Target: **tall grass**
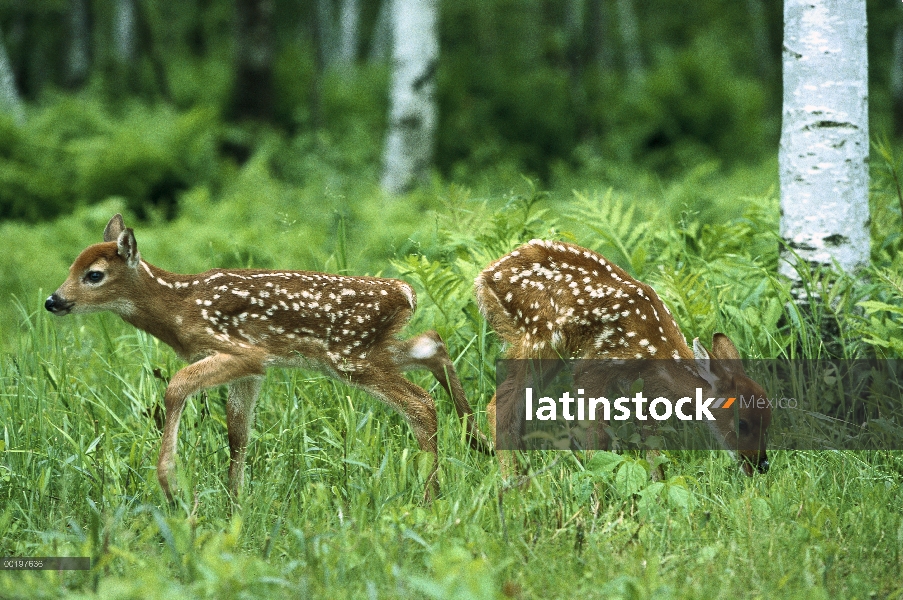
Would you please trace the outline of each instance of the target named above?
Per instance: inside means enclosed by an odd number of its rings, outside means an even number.
[[[248,451],[247,488],[240,508],[232,512],[225,486],[228,456],[222,389],[192,397],[181,422],[178,470],[182,492],[172,505],[165,502],[154,475],[165,381],[181,366],[168,348],[107,314],[56,320],[41,307],[43,296],[63,279],[68,262],[86,244],[97,240],[116,202],[82,210],[66,220],[31,228],[0,225],[12,255],[0,276],[19,301],[3,311],[0,366],[0,556],[90,555],[95,564],[90,572],[0,572],[0,597],[205,598],[349,597],[362,598],[557,598],[900,597],[903,538],[903,459],[895,452],[776,452],[768,475],[745,478],[725,452],[667,452],[666,479],[653,483],[639,454],[532,453],[528,488],[510,488],[501,481],[495,459],[471,452],[449,401],[424,373],[412,376],[438,398],[441,497],[427,506],[419,502],[429,465],[404,420],[370,396],[310,372],[273,370],[267,374]],[[886,244],[878,250],[870,277],[856,282],[826,273],[807,274],[807,284],[820,291],[821,302],[811,314],[788,308],[786,285],[775,277],[777,201],[766,187],[750,198],[721,198],[710,173],[664,187],[652,198],[617,189],[542,193],[526,181],[502,197],[442,186],[395,202],[362,185],[344,187],[364,195],[351,205],[280,183],[252,160],[215,204],[199,189],[185,193],[180,219],[135,228],[144,259],[173,270],[199,270],[213,266],[278,266],[401,276],[416,285],[421,304],[410,330],[437,329],[446,339],[472,404],[481,412],[493,391],[498,342],[477,312],[470,286],[483,265],[533,236],[566,239],[601,251],[658,290],[688,335],[710,339],[713,331],[726,331],[749,357],[901,355],[887,340],[899,340],[899,259]],[[889,195],[875,192],[879,233],[900,224]],[[834,319],[841,335],[825,341],[820,319]]]

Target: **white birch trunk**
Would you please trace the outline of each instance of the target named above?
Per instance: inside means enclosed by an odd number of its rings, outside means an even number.
[[[24,110],[22,100],[16,87],[14,73],[5,47],[5,43],[3,39],[2,32],[0,32],[0,106],[0,110],[6,110],[11,114],[16,122],[20,125],[24,123]]]
[[[66,80],[68,85],[77,86],[83,83],[88,77],[90,66],[90,21],[87,0],[70,0],[68,16],[69,22],[69,43],[66,61]]]
[[[616,15],[622,40],[624,64],[629,78],[640,83],[645,77],[645,73],[640,40],[638,20],[633,0],[616,0]]]
[[[436,30],[438,7],[438,0],[393,0],[392,7],[393,41],[393,64],[388,131],[384,157],[383,188],[394,195],[411,189],[417,182],[425,179],[432,163],[436,116],[434,100],[435,76],[439,51]]]
[[[341,8],[340,21],[340,40],[338,58],[339,64],[346,65],[353,65],[357,60],[358,41],[359,19],[360,9],[358,0],[343,0]]]
[[[114,49],[117,62],[123,65],[130,65],[134,62],[135,50],[136,12],[133,0],[117,0],[115,8],[114,23]]]
[[[784,79],[783,115],[779,157],[781,196],[781,238],[809,266],[832,265],[835,260],[841,269],[851,274],[869,261],[868,197],[869,183],[868,158],[869,154],[866,19],[865,0],[785,0],[784,17],[783,75]],[[782,249],[779,271],[798,286],[800,278],[795,268],[796,260],[790,251]]]

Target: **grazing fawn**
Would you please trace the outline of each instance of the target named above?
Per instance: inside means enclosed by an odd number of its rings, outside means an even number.
[[[194,275],[173,274],[147,263],[140,256],[132,228],[126,228],[119,213],[110,220],[103,234],[104,242],[87,247],[72,264],[67,280],[44,302],[47,310],[57,315],[107,310],[172,347],[189,365],[174,374],[165,392],[165,422],[156,473],[163,491],[171,500],[176,486],[174,475],[179,421],[187,398],[200,390],[224,384],[229,385],[226,409],[230,455],[229,477],[231,494],[237,499],[243,486],[245,457],[253,411],[267,366],[312,368],[367,391],[400,412],[412,428],[421,449],[437,455],[437,415],[431,395],[401,375],[405,370],[428,369],[452,398],[459,417],[464,418],[471,447],[488,452],[488,441],[476,428],[471,409],[441,337],[433,330],[405,341],[396,337],[416,309],[416,297],[411,285],[396,279],[345,276],[305,271],[236,270],[216,269]],[[426,483],[425,499],[429,500],[439,490],[436,459]]]
[[[507,359],[669,359],[636,361],[641,370],[633,375],[643,378],[646,397],[667,396],[673,391],[701,388],[705,396],[759,398],[766,396],[763,389],[745,373],[735,346],[724,334],[715,333],[711,354],[694,338],[692,351],[670,312],[651,287],[632,278],[627,273],[595,252],[564,242],[533,240],[487,266],[474,281],[480,310],[507,348]],[[724,448],[738,451],[742,466],[747,475],[768,470],[765,437],[771,418],[770,408],[756,408],[751,404],[739,407],[736,422],[733,410],[716,410],[709,425]],[[500,411],[495,403],[514,401],[514,391],[526,376],[525,368],[515,369],[497,391],[486,411],[494,437],[497,431],[524,431],[516,411],[507,405]],[[594,383],[604,388],[607,373],[593,373]],[[509,422],[496,424],[497,415],[503,415]]]

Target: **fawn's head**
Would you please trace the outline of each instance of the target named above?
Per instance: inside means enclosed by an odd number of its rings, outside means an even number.
[[[744,471],[750,475],[755,470],[765,473],[769,467],[766,448],[766,433],[771,421],[771,409],[767,403],[756,402],[766,397],[764,389],[746,374],[735,346],[728,337],[720,333],[715,333],[712,349],[710,353],[695,338],[693,348],[700,374],[712,387],[710,394],[719,397],[737,399],[734,410],[725,410],[723,417],[717,419],[712,425],[722,439],[724,446],[738,453]],[[720,409],[716,414],[721,415]]]
[[[89,246],[78,256],[72,265],[67,279],[45,302],[45,309],[60,317],[70,313],[82,313],[109,310],[121,314],[132,313],[133,304],[129,297],[128,290],[137,277],[140,258],[133,230],[125,227],[121,214],[116,214],[109,222],[104,231],[104,242]]]

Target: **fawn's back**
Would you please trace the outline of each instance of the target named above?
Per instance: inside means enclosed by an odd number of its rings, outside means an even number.
[[[634,361],[627,367],[606,362],[585,369],[582,374],[604,391],[607,382],[643,379],[648,397],[681,394],[700,387],[708,395],[727,398],[762,398],[766,392],[746,374],[734,344],[724,334],[714,334],[711,354],[695,339],[692,350],[671,314],[654,290],[595,252],[565,242],[533,240],[488,265],[474,281],[480,310],[506,345],[508,359],[602,359],[622,361],[633,359],[668,359]],[[737,451],[747,473],[767,470],[766,432],[771,420],[771,409],[746,404],[733,411],[716,411],[716,421],[707,423],[725,448]],[[516,432],[522,425],[511,402],[526,376],[526,366],[513,369],[486,410],[494,430],[497,426]],[[497,398],[504,405],[497,423]]]
[[[416,307],[416,296],[410,285],[400,280],[368,277],[357,277],[302,271],[229,270],[217,269],[198,274],[186,275],[167,272],[139,259],[136,269],[128,269],[112,241],[88,247],[72,266],[69,278],[56,294],[69,304],[67,312],[111,310],[127,321],[168,343],[184,358],[190,359],[218,352],[234,354],[263,351],[269,364],[312,364],[343,372],[353,371],[355,363],[368,360],[370,351],[379,347],[405,324]],[[90,280],[89,273],[99,273],[104,278],[95,282]]]
[[[534,240],[487,266],[476,279],[477,296],[482,312],[502,340],[509,345],[509,358],[610,358],[614,359],[675,358],[693,359],[693,355],[670,312],[651,287],[632,278],[622,269],[595,252],[562,242]]]

